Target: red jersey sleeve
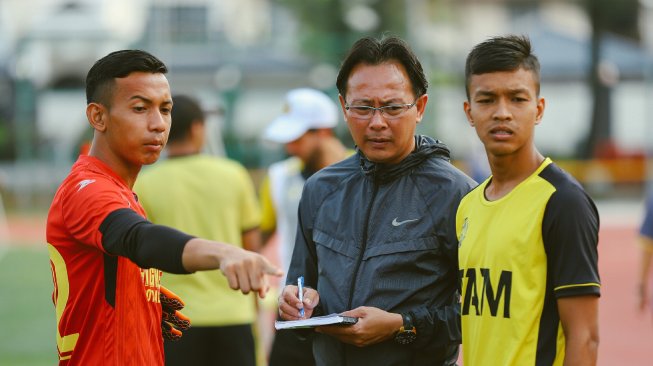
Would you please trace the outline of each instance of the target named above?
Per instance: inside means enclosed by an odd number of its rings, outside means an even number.
[[[72,237],[79,242],[84,244],[93,245],[104,251],[102,244],[102,235],[99,228],[108,214],[118,209],[130,208],[143,215],[142,210],[135,200],[132,193],[127,188],[117,189],[116,184],[106,177],[100,176],[75,180],[71,180],[61,198],[61,212],[67,229]]]

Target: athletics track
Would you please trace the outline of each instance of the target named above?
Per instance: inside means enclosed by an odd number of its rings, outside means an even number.
[[[623,365],[636,366],[653,365],[653,310],[641,313],[637,309],[635,293],[638,264],[638,248],[635,243],[637,228],[642,216],[642,204],[637,202],[617,203],[598,203],[601,219],[601,226],[599,248],[599,264],[602,283],[602,296],[600,300],[600,331],[599,366]],[[32,245],[44,242],[44,225],[42,217],[10,217],[8,223],[12,242],[21,245]]]

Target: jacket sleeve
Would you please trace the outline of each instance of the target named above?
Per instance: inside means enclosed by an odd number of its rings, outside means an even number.
[[[460,293],[460,284],[458,260],[458,238],[456,234],[456,213],[462,199],[468,192],[472,190],[476,183],[470,179],[460,178],[452,192],[451,198],[444,210],[449,213],[443,223],[441,238],[445,243],[445,253],[451,265],[449,274],[441,281],[452,281],[451,285],[455,290],[448,304],[439,304],[428,307],[424,306],[413,310],[415,325],[417,329],[417,338],[412,346],[417,348],[432,347],[439,348],[449,345],[461,343]]]
[[[298,223],[295,243],[291,260],[287,273],[286,281],[286,285],[296,285],[298,276],[304,276],[304,280],[305,286],[317,289],[318,285],[317,262],[317,258],[315,244],[312,239],[312,226],[310,225],[311,219],[304,214],[311,211],[302,207],[306,205],[304,194],[302,196],[298,211]],[[315,334],[313,330],[309,328],[301,329],[291,329],[301,340],[312,338]],[[313,316],[319,316],[324,314],[319,304],[313,311]]]
[[[304,277],[305,286],[318,289],[317,256],[315,244],[312,238],[312,219],[310,215],[312,211],[308,207],[306,194],[302,194],[298,211],[298,222],[295,243],[291,260],[287,273],[286,281],[286,285],[296,284],[296,280],[300,276]],[[314,311],[313,316],[321,315],[319,304]]]
[[[418,337],[411,347],[418,348],[441,348],[449,345],[461,343],[460,304],[457,303],[449,305],[443,305],[428,307],[421,307],[413,310],[415,325]]]

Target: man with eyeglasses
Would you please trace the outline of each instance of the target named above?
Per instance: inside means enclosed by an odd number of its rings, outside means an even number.
[[[455,213],[461,198],[477,184],[449,162],[449,149],[442,143],[427,136],[415,135],[416,125],[422,120],[428,99],[426,78],[419,61],[404,41],[395,37],[380,39],[365,37],[354,44],[342,64],[337,80],[341,107],[357,149],[357,154],[314,174],[306,183],[298,210],[299,222],[294,251],[285,286],[279,298],[280,318],[287,320],[301,319],[300,308],[305,318],[336,313],[359,318],[355,325],[317,327],[312,351],[318,365],[454,365],[457,359],[460,336],[458,297],[457,239],[455,229]],[[304,276],[303,302],[299,299],[297,286],[293,284],[299,276]]]

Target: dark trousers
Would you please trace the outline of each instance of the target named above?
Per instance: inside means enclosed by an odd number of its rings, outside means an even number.
[[[269,361],[269,366],[315,366],[312,350],[312,337],[309,333],[305,336],[299,332],[291,330],[280,330],[275,333],[275,337],[273,343]]]
[[[228,366],[256,366],[256,354],[251,324],[241,325],[213,327],[193,327],[183,332],[183,335],[179,341],[164,341],[165,362],[166,366],[208,365],[215,366],[219,365]]]

